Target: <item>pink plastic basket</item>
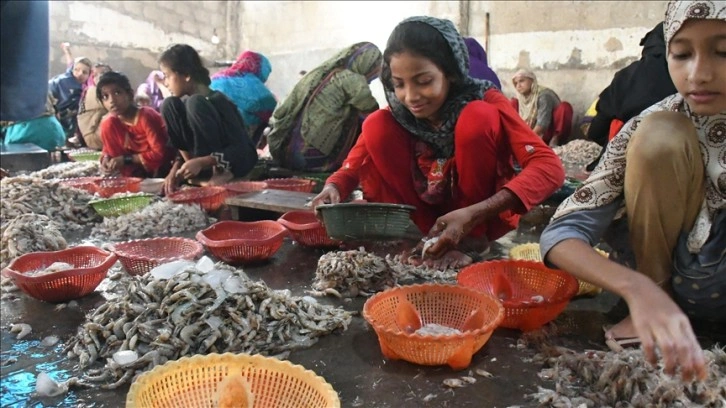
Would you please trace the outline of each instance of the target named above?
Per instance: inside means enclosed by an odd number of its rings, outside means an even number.
[[[273,189],[311,193],[316,183],[314,180],[295,178],[274,178],[265,180],[268,188]]]
[[[334,247],[339,246],[341,242],[329,238],[326,229],[318,219],[313,211],[291,211],[284,214],[277,221],[289,230],[294,240],[304,246],[313,247]]]
[[[144,275],[158,265],[180,259],[193,260],[202,254],[203,250],[203,246],[198,242],[191,239],[176,237],[159,237],[154,238],[135,240],[125,242],[112,245],[112,251],[117,255],[119,260],[126,271],[131,275]]]
[[[196,237],[212,254],[226,263],[233,264],[240,264],[258,261],[267,260],[279,250],[288,231],[278,222],[267,220],[253,222],[229,221],[217,222],[208,228],[198,232]]]

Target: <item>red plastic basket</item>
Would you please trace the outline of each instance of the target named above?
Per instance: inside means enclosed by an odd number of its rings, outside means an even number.
[[[277,252],[283,243],[283,238],[288,234],[287,229],[277,222],[268,220],[254,222],[226,221],[217,222],[208,228],[198,232],[195,237],[216,257],[229,264],[240,264],[268,259]]]
[[[500,302],[490,295],[461,286],[437,284],[421,284],[393,288],[379,293],[367,300],[363,309],[363,315],[377,333],[382,353],[389,359],[401,359],[421,365],[440,365],[447,364],[454,369],[463,369],[470,365],[472,356],[483,347],[504,317],[504,310]],[[412,307],[420,318],[420,325],[436,324],[460,330],[459,334],[423,335],[400,325],[407,323],[405,306]]]
[[[252,192],[261,191],[267,188],[267,183],[260,181],[239,181],[237,182],[229,183],[222,186],[225,187],[230,195],[237,195]]]
[[[84,190],[93,195],[96,191],[96,182],[102,179],[102,177],[79,177],[77,178],[60,179],[60,184],[67,187],[70,187]]]
[[[198,242],[191,239],[176,237],[160,237],[156,238],[133,240],[112,245],[111,250],[117,255],[119,260],[126,271],[131,275],[143,275],[147,273],[156,266],[176,260],[180,259],[193,260],[202,254],[204,250],[203,246]]]
[[[36,252],[23,255],[15,259],[3,270],[3,274],[13,279],[20,290],[28,295],[37,299],[49,302],[63,302],[80,298],[94,291],[99,284],[106,276],[108,270],[116,261],[116,254],[91,246],[78,246],[72,248],[49,252]],[[63,262],[74,266],[75,268],[42,276],[28,276],[27,273],[46,268],[56,262]]]
[[[225,187],[217,186],[208,186],[204,187],[193,187],[180,190],[169,195],[168,197],[172,202],[180,204],[197,204],[207,211],[214,211],[218,209],[223,205],[227,195],[227,190]]]
[[[294,240],[304,246],[315,247],[332,247],[339,246],[341,242],[331,239],[328,235],[326,229],[318,219],[313,211],[291,211],[282,215],[277,221],[289,230]]]
[[[460,285],[472,288],[493,295],[502,301],[506,314],[501,326],[524,331],[535,330],[556,318],[562,311],[577,292],[579,287],[577,279],[563,271],[548,268],[540,262],[524,260],[497,260],[473,264],[462,269],[458,275],[457,280]]]
[[[131,177],[117,177],[113,178],[102,178],[95,181],[95,187],[96,191],[101,197],[108,198],[115,194],[128,192],[131,193],[135,193],[140,191],[141,178]]]
[[[295,178],[274,178],[265,180],[268,188],[273,189],[294,191],[309,193],[314,189],[316,183],[314,180]]]

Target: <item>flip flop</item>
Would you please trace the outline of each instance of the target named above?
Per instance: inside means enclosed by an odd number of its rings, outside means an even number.
[[[612,326],[613,325],[606,325],[602,327],[605,334],[605,342],[611,351],[618,353],[623,351],[627,348],[636,348],[640,346],[641,342],[638,337],[630,337],[616,338],[608,333]]]

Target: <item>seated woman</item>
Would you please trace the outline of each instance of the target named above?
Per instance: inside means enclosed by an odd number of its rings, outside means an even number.
[[[541,235],[541,250],[544,259],[578,278],[604,288],[622,297],[629,307],[629,316],[605,332],[606,342],[613,350],[620,350],[624,344],[641,345],[650,363],[656,363],[656,347],[661,353],[667,373],[674,374],[677,367],[685,381],[706,378],[707,370],[702,351],[688,318],[708,322],[709,326],[716,327],[726,322],[726,159],[726,60],[720,51],[726,43],[726,8],[712,9],[697,1],[669,2],[666,13],[664,28],[668,69],[678,93],[667,97],[628,121],[609,144],[601,162],[583,185],[557,209],[552,222]],[[601,257],[592,249],[623,208],[629,228],[629,241],[635,256],[636,267],[632,269]]]
[[[487,56],[486,52],[480,43],[476,39],[469,37],[465,37],[464,40],[467,47],[470,61],[469,68],[469,75],[474,78],[491,81],[498,89],[501,89],[501,83],[495,72],[488,66]]]
[[[299,81],[281,104],[275,109],[271,123],[272,131],[266,136],[272,156],[283,167],[295,170],[328,172],[338,168],[360,134],[360,126],[363,116],[378,109],[378,104],[369,87],[369,83],[379,75],[382,57],[380,51],[373,43],[361,42],[342,50],[335,56],[309,72]]]
[[[327,179],[324,189],[313,201],[313,207],[325,202],[336,203],[345,198],[360,184],[367,201],[415,205],[412,220],[421,231],[440,238],[427,254],[438,260],[432,263],[437,267],[462,266],[470,263],[486,246],[517,226],[520,214],[543,201],[564,183],[564,172],[560,160],[519,117],[508,101],[491,82],[473,79],[468,74],[468,53],[463,40],[450,21],[431,17],[412,17],[401,22],[390,35],[384,55],[382,79],[389,107],[375,112],[364,121],[362,134],[340,169]],[[512,155],[522,164],[523,171],[515,177]]]
[[[52,97],[56,115],[66,133],[66,137],[69,138],[73,136],[77,129],[77,116],[82,92],[91,73],[92,67],[92,63],[88,58],[80,57],[73,59],[70,50],[70,44],[64,43],[63,48],[68,64],[68,69],[62,74],[56,76],[48,81],[49,92]]]
[[[158,70],[153,70],[148,76],[145,82],[140,85],[137,89],[135,97],[135,102],[140,106],[148,106],[159,112],[164,98],[171,95],[169,91],[164,84],[164,74]]]
[[[178,149],[179,153],[166,180],[164,189],[167,194],[176,190],[181,179],[208,178],[210,185],[224,184],[234,177],[243,177],[253,169],[258,159],[255,147],[245,129],[245,123],[233,102],[221,92],[210,90],[209,71],[203,65],[199,56],[195,49],[185,44],[175,44],[166,49],[159,57],[160,69],[165,77],[165,85],[173,95],[164,99],[161,110],[173,146]]]
[[[521,69],[511,78],[517,93],[517,97],[512,99],[512,104],[518,111],[522,119],[550,146],[562,145],[569,141],[571,130],[573,113],[572,106],[567,102],[561,101],[554,91],[538,84],[536,76],[531,70]]]
[[[88,80],[86,86],[82,93],[77,119],[78,123],[78,127],[83,143],[89,148],[97,150],[101,150],[103,145],[100,133],[100,124],[102,119],[108,112],[96,95],[96,85],[102,75],[113,70],[109,65],[101,63],[96,63]]]
[[[244,51],[232,66],[213,75],[210,88],[223,93],[235,103],[247,127],[247,132],[252,138],[254,145],[258,146],[264,129],[268,126],[269,120],[277,104],[275,97],[265,85],[266,80],[271,72],[271,64],[266,57],[258,53],[250,51]]]
[[[100,78],[96,88],[96,95],[109,113],[101,122],[100,131],[103,146],[101,162],[101,170],[104,175],[116,175],[142,177],[165,177],[175,153],[168,143],[168,136],[161,115],[149,107],[138,107],[133,103],[134,93],[128,78],[121,73],[112,71],[105,74]]]

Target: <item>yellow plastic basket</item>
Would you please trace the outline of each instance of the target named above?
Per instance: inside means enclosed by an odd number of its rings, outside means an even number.
[[[183,407],[187,408],[212,407],[219,383],[230,374],[241,373],[249,383],[254,399],[254,407],[300,408],[340,408],[340,402],[337,394],[329,383],[312,371],[286,361],[259,355],[237,354],[228,353],[214,354],[196,355],[165,363],[140,376],[131,386],[126,399],[126,408],[168,407],[172,408]]]
[[[515,260],[529,260],[541,262],[543,261],[541,255],[539,243],[528,243],[516,246],[510,249],[509,258]],[[602,292],[602,289],[590,283],[578,279],[579,289],[576,296],[594,296]],[[596,251],[607,258],[610,254],[598,248],[595,248]]]

